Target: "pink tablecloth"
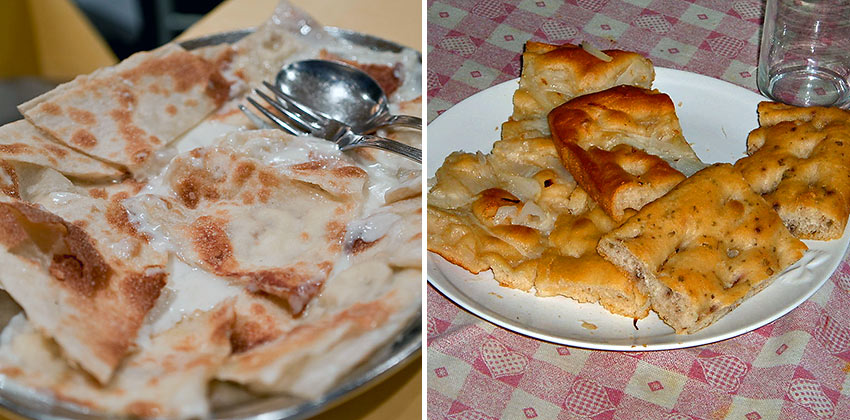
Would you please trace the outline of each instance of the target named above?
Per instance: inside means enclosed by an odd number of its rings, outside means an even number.
[[[545,343],[501,329],[466,312],[429,287],[428,301],[428,418],[433,419],[736,419],[767,419],[850,418],[850,332],[850,267],[846,257],[839,269],[813,297],[786,316],[762,328],[727,341],[700,347],[671,351],[627,353],[593,351]],[[428,115],[429,121],[459,101],[492,85],[518,76],[521,47],[529,39],[554,43],[590,41],[599,47],[637,51],[651,58],[655,65],[700,73],[754,89],[762,3],[743,0],[684,1],[680,0],[574,0],[564,3],[551,0],[497,1],[428,1]]]

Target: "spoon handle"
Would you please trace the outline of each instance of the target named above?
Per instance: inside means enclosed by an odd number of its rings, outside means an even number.
[[[362,135],[351,132],[349,128],[344,132],[336,141],[342,151],[357,147],[372,147],[399,154],[418,163],[422,163],[422,153],[421,149],[390,139],[378,136],[370,135]]]
[[[405,115],[391,115],[387,120],[383,122],[382,126],[391,126],[395,125],[407,127],[417,129],[421,131],[422,127],[422,119],[418,117],[411,116]]]

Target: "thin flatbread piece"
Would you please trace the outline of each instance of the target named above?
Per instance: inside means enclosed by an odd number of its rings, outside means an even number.
[[[0,338],[0,372],[31,388],[48,392],[60,401],[115,415],[127,415],[149,418],[208,418],[210,409],[207,394],[208,383],[220,365],[231,352],[229,336],[234,317],[233,304],[228,301],[207,312],[192,314],[171,329],[153,337],[144,350],[129,356],[108,384],[100,385],[84,373],[68,365],[62,358],[62,353],[53,341],[45,338],[22,314],[13,319]]]
[[[293,165],[278,167],[248,156],[249,150],[222,146],[196,149],[173,159],[166,174],[164,195],[144,194],[125,201],[134,218],[135,225],[153,237],[162,237],[186,263],[247,286],[251,291],[261,291],[280,298],[287,302],[294,313],[300,313],[321,289],[341,252],[347,223],[357,214],[362,196],[366,173],[342,156],[331,159],[318,158]],[[278,130],[237,133],[235,137],[251,137],[254,147],[280,145],[308,140],[288,136]]]
[[[58,343],[66,356],[104,384],[129,350],[148,311],[152,308],[167,280],[166,255],[153,250],[127,223],[125,209],[116,201],[99,200],[72,192],[38,194],[37,205],[7,198],[0,200],[0,263],[5,267],[0,273],[0,284],[23,308],[35,326]]]
[[[174,44],[168,44],[153,51],[135,54],[113,67],[100,69],[91,74],[81,76],[19,106],[21,113],[38,128],[73,148],[105,161],[125,166],[132,171],[137,170],[149,160],[156,151],[199,122],[228,98],[231,84],[219,73],[223,63],[208,61]]]
[[[34,127],[29,121],[19,120],[0,127],[0,160],[12,162],[30,163],[44,167],[50,167],[68,176],[80,179],[97,181],[120,178],[124,173],[113,167],[76,151],[60,143],[56,142],[48,136]]]

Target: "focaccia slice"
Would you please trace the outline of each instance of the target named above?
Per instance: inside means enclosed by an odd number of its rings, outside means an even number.
[[[153,51],[137,53],[113,67],[100,69],[91,74],[81,76],[19,106],[20,112],[34,125],[66,145],[102,160],[127,167],[132,171],[137,171],[161,148],[199,122],[228,98],[230,93],[230,83],[219,73],[225,62],[212,62],[189,52],[175,44],[168,44]]]
[[[575,143],[560,143],[563,160],[577,182],[609,216],[618,221],[625,220],[627,209],[640,210],[645,204],[662,196],[685,178],[683,174],[669,166],[664,160],[624,144],[618,145],[608,151],[592,146],[586,151]]]
[[[277,130],[235,133],[230,140],[249,137],[251,142],[226,143],[216,147],[200,148],[174,158],[165,176],[162,190],[157,194],[143,194],[124,201],[137,228],[149,235],[166,249],[172,249],[183,261],[245,286],[254,291],[261,291],[280,298],[288,303],[293,313],[300,313],[319,292],[342,251],[347,223],[359,213],[366,173],[338,151],[332,156],[317,156],[294,165],[278,165],[261,160],[259,152],[251,149],[304,147],[311,142],[327,142],[323,140],[291,137]]]
[[[747,140],[747,156],[735,164],[756,192],[760,194],[778,213],[792,234],[802,239],[830,240],[839,238],[843,235],[850,210],[850,112],[835,108],[813,107],[803,108],[772,102],[761,102],[758,106],[760,127],[751,132]]]
[[[668,95],[657,91],[631,86],[617,86],[606,90],[576,98],[554,109],[548,116],[549,125],[552,130],[553,139],[559,147],[563,143],[574,143],[586,150],[595,147],[605,150],[612,150],[616,145],[625,144],[660,157],[675,169],[688,176],[705,167],[685,139],[672,101]]]
[[[643,205],[661,196],[686,177],[681,172],[691,174],[703,166],[684,138],[671,100],[667,95],[639,87],[617,86],[603,91],[576,98],[554,109],[548,116],[552,137],[566,166],[582,188],[615,220],[622,220],[625,208],[639,210]]]
[[[54,169],[70,177],[93,181],[99,181],[118,178],[125,174],[113,167],[76,151],[56,141],[34,127],[29,121],[19,120],[0,127],[0,159],[10,162],[29,163]]]
[[[621,226],[602,236],[597,249],[602,256],[639,280],[640,285],[650,297],[653,310],[679,334],[694,333],[708,326],[736,307],[743,301],[767,287],[780,272],[802,257],[807,247],[786,229],[779,217],[761,197],[750,189],[743,177],[729,164],[716,164],[685,180],[664,196],[645,206]]]
[[[573,98],[619,85],[631,85],[649,88],[654,78],[654,69],[650,60],[637,53],[618,50],[606,50],[602,53],[611,58],[607,61],[590,53],[582,47],[570,44],[556,45],[528,41],[522,56],[522,68],[519,86],[513,97],[514,109],[512,120],[542,119],[554,108]]]
[[[234,318],[233,302],[225,302],[210,311],[191,314],[173,328],[153,337],[145,349],[129,357],[108,384],[100,385],[84,373],[68,364],[62,358],[62,352],[53,341],[44,336],[22,314],[14,318],[0,336],[0,372],[19,383],[36,390],[49,393],[60,402],[69,403],[88,410],[95,410],[115,416],[128,416],[148,418],[207,418],[210,413],[207,391],[208,384],[218,368],[231,352],[229,337]]]

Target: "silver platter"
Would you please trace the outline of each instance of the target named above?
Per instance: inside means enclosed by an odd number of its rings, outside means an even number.
[[[251,419],[260,420],[283,419],[290,420],[303,419],[320,413],[354,397],[406,366],[419,355],[422,343],[420,313],[405,328],[395,340],[377,351],[364,363],[343,377],[338,386],[319,399],[310,401],[286,395],[275,395],[259,397],[232,385],[215,382],[211,399],[213,419]],[[58,420],[63,419],[87,420],[104,419],[102,415],[81,412],[63,404],[55,404],[50,398],[30,392],[25,392],[8,383],[0,375],[0,416],[22,416],[39,420]],[[357,45],[384,52],[400,52],[412,49],[377,37],[334,27],[325,27],[326,31],[333,36],[347,40]],[[184,48],[189,49],[234,42],[252,33],[254,28],[220,33],[181,42]],[[0,331],[6,325],[10,318],[21,309],[0,289]],[[420,64],[422,55],[418,53]]]

